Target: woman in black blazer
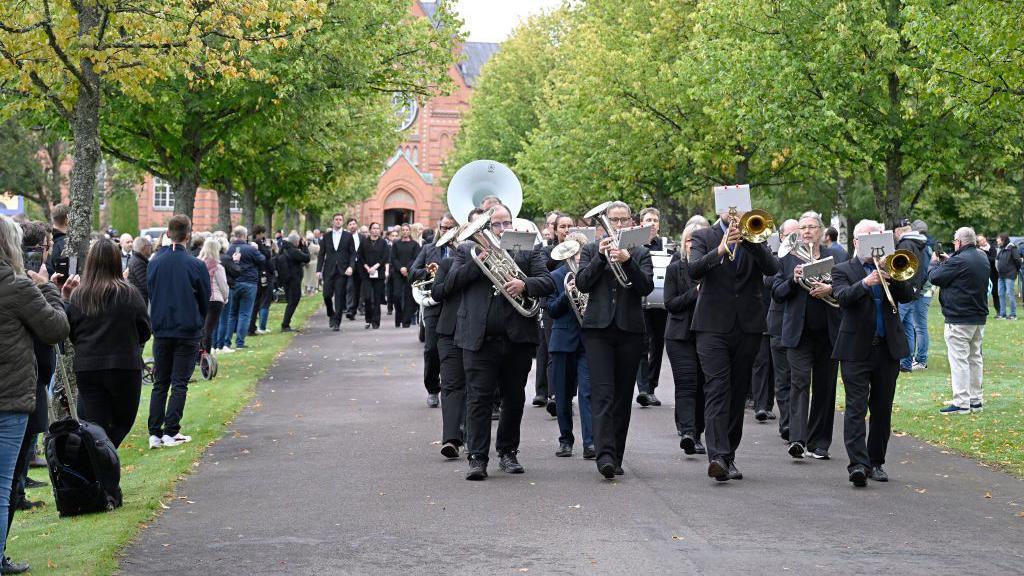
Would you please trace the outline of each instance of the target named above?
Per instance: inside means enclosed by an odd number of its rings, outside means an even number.
[[[642,301],[654,289],[652,264],[648,250],[641,246],[627,251],[612,248],[613,240],[606,237],[598,243],[590,243],[583,249],[576,281],[578,289],[590,295],[582,326],[582,333],[591,379],[591,403],[594,441],[598,471],[608,480],[623,473],[622,462],[629,424],[632,393],[641,356],[644,351],[643,337],[645,330]],[[613,202],[605,212],[615,230],[630,227],[633,222],[629,207],[621,202]],[[609,258],[620,263],[631,285],[626,289],[618,283],[609,265]]]
[[[375,222],[370,225],[368,238],[361,241],[358,251],[360,268],[358,272],[362,278],[361,287],[361,295],[364,307],[366,329],[373,328],[378,329],[380,325],[380,306],[384,300],[384,285],[387,268],[390,257],[390,251],[386,241],[381,236],[381,225]]]
[[[704,403],[703,386],[704,380],[697,353],[695,335],[689,330],[692,316],[699,292],[699,284],[692,281],[689,274],[687,258],[675,258],[667,268],[664,290],[665,307],[669,314],[666,326],[665,343],[675,385],[675,417],[677,430],[681,437],[680,448],[688,455],[707,453],[700,439],[704,429]],[[682,238],[682,254],[688,257],[693,232],[706,226],[697,223],[691,223],[685,228]]]

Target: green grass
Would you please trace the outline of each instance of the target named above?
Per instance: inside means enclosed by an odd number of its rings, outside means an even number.
[[[937,411],[952,399],[948,359],[943,334],[943,319],[937,297],[932,300],[929,318],[929,353],[927,370],[900,374],[894,403],[893,428],[896,434],[906,433],[928,442],[1020,476],[1024,476],[1024,358],[1024,321],[1003,321],[989,317],[983,340],[984,368],[983,382],[984,412],[970,415],[942,415]],[[840,406],[844,400],[841,381],[838,394]]]
[[[72,518],[58,519],[50,488],[31,490],[28,496],[34,500],[45,500],[46,506],[27,512],[18,512],[8,540],[7,554],[20,562],[30,562],[33,575],[52,574],[99,575],[117,571],[120,549],[152,520],[172,491],[175,483],[190,471],[209,445],[223,435],[226,426],[251,399],[257,382],[291,341],[295,333],[283,334],[278,332],[283,305],[273,305],[268,326],[274,329],[273,334],[247,338],[248,350],[220,357],[219,375],[210,382],[202,380],[196,371],[197,380],[190,385],[181,431],[193,437],[192,443],[172,448],[149,450],[146,423],[149,401],[149,387],[144,385],[135,427],[119,449],[122,470],[121,485],[124,495],[124,505],[115,511]],[[323,301],[318,296],[303,299],[293,321],[293,326],[301,326]],[[32,478],[49,482],[45,468],[31,471]]]

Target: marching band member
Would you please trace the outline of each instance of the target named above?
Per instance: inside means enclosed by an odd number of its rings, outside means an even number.
[[[501,470],[513,474],[523,473],[524,469],[517,459],[526,382],[532,363],[532,355],[539,342],[536,319],[519,314],[503,296],[495,293],[495,286],[471,260],[473,243],[466,242],[459,246],[446,285],[463,291],[455,337],[456,344],[462,349],[468,398],[466,434],[469,469],[466,480],[484,480],[487,476],[486,467],[490,448],[492,403],[496,389],[501,391],[502,405],[495,444]],[[550,295],[554,288],[541,251],[533,249],[509,254],[528,279],[511,279],[501,288],[514,297],[524,295],[534,299]],[[512,226],[512,217],[505,205],[495,205],[490,224],[492,233],[499,237]],[[487,255],[481,248],[477,254],[482,262]]]
[[[553,417],[557,417],[557,403],[554,392],[554,385],[548,386],[551,382],[553,365],[549,352],[549,346],[553,323],[546,306],[541,310],[542,338],[541,344],[538,348],[536,359],[537,372],[535,376],[535,388],[538,395],[534,399],[534,406],[543,406],[540,402],[542,392],[550,394],[545,400],[548,413]],[[559,244],[565,241],[569,230],[574,224],[572,217],[560,212],[553,212],[548,215],[551,221],[554,238],[552,244],[542,247],[546,260],[546,264],[549,271],[557,270],[562,263],[551,258],[552,250]]]
[[[664,308],[654,307],[648,307],[643,309],[644,318],[647,329],[644,336],[645,350],[641,357],[640,366],[637,375],[637,382],[638,394],[636,400],[640,406],[661,406],[661,401],[656,397],[655,392],[659,382],[663,355],[665,346],[665,332],[668,313]],[[645,247],[650,251],[664,251],[660,234],[660,211],[652,206],[641,211],[639,215],[641,225],[651,225],[652,239]]]
[[[857,487],[865,487],[867,478],[885,482],[889,479],[883,468],[891,427],[891,411],[899,370],[899,360],[910,352],[900,319],[886,300],[881,283],[886,280],[893,298],[898,303],[909,302],[914,294],[910,282],[890,281],[887,273],[876,269],[873,259],[854,256],[832,269],[833,292],[840,305],[841,323],[832,357],[841,362],[841,372],[846,394],[846,405],[844,417],[844,438],[849,460],[849,480]],[[862,220],[854,229],[856,253],[860,235],[882,231],[882,224],[869,220]],[[865,442],[865,417],[870,409],[870,433]]]
[[[789,422],[789,454],[794,458],[803,458],[805,454],[817,459],[828,459],[834,420],[838,363],[831,358],[840,322],[839,311],[825,302],[825,298],[832,294],[832,285],[817,281],[810,292],[800,285],[806,262],[792,252],[781,259],[781,272],[775,277],[772,298],[784,307],[780,344],[785,348],[790,371]],[[824,227],[820,215],[811,211],[801,215],[798,228],[801,241],[809,250],[814,260],[835,256],[820,243]]]
[[[667,268],[664,289],[665,306],[668,314],[665,336],[665,343],[675,386],[675,416],[676,426],[681,436],[680,447],[687,455],[707,453],[701,441],[701,436],[704,431],[704,378],[698,359],[695,337],[690,328],[693,311],[699,292],[699,285],[691,280],[688,269],[688,264],[693,233],[708,226],[698,223],[692,223],[686,226],[682,236],[680,258],[674,259]]]
[[[384,286],[389,258],[389,251],[386,241],[381,236],[381,225],[375,222],[370,225],[368,238],[362,240],[357,251],[359,255],[359,260],[357,265],[360,269],[362,296],[365,319],[365,329],[371,328],[378,329],[380,325],[380,306],[383,301]]]
[[[775,397],[779,409],[778,426],[780,437],[788,443],[790,438],[790,409],[789,405],[790,389],[790,371],[786,348],[782,344],[782,327],[784,311],[784,304],[775,301],[771,296],[776,276],[765,276],[765,285],[770,301],[767,314],[767,332],[770,338],[769,343],[772,359],[771,363],[774,375]],[[798,231],[799,223],[796,219],[786,219],[779,228],[781,238],[786,238],[791,234]]]
[[[578,288],[589,295],[582,331],[591,380],[591,405],[598,470],[607,480],[623,473],[622,464],[629,423],[632,393],[643,348],[644,323],[642,313],[642,299],[653,291],[653,270],[649,252],[644,246],[629,250],[618,248],[614,238],[606,237],[597,242],[589,244],[583,249],[576,281]],[[628,204],[616,201],[610,204],[605,213],[615,231],[630,227],[633,222]],[[620,286],[611,268],[614,264],[621,267],[631,284],[628,288]]]
[[[438,395],[441,390],[440,379],[440,361],[437,344],[436,324],[441,313],[441,306],[423,306],[422,319],[424,330],[424,385],[428,392],[427,405],[432,408],[438,407],[439,403]],[[438,247],[433,242],[424,244],[411,267],[409,276],[412,283],[426,280],[430,275],[428,268],[436,269],[443,257],[448,247]],[[450,213],[445,213],[438,223],[438,238],[445,233],[457,226],[455,220]]]
[[[574,442],[572,414],[573,381],[578,394],[581,430],[584,459],[594,459],[596,455],[593,443],[590,380],[586,354],[580,334],[580,325],[565,288],[565,279],[570,271],[568,261],[551,273],[555,291],[547,300],[546,309],[551,325],[548,347],[551,360],[551,381],[555,394],[556,414],[560,433],[557,457],[571,457]],[[586,245],[586,237],[580,233],[569,236],[582,246]],[[560,216],[559,221],[572,220],[568,217]],[[563,232],[559,237],[563,242],[566,237]],[[579,253],[571,258],[580,258]]]
[[[735,452],[741,440],[745,397],[750,384],[753,360],[766,325],[766,317],[761,295],[764,275],[774,275],[778,269],[778,262],[765,243],[752,243],[743,240],[737,222],[730,218],[729,212],[721,212],[720,217],[711,227],[694,233],[688,265],[692,279],[701,283],[700,295],[695,307],[691,329],[697,333],[697,349],[705,380],[705,409],[706,443],[709,460],[708,475],[718,481],[743,478],[735,464]],[[736,258],[726,256],[733,249]]]

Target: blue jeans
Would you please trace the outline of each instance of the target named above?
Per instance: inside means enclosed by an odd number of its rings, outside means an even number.
[[[918,299],[908,303],[899,304],[900,319],[903,325],[910,352],[908,356],[900,360],[900,367],[906,369],[911,369],[914,362],[927,365],[929,340],[928,331],[928,310],[930,305],[931,297],[922,296]]]
[[[593,446],[592,422],[590,404],[590,386],[589,369],[585,353],[582,349],[574,353],[554,352],[550,353],[552,365],[552,376],[556,407],[556,412],[560,433],[559,442],[572,445],[574,441],[573,433],[571,375],[575,371],[575,380],[578,393],[580,418],[583,446],[588,447]]]
[[[222,348],[229,345],[227,334],[229,319],[229,309],[223,309],[218,321],[218,324],[214,332],[212,348],[216,349]]]
[[[8,529],[6,521],[10,504],[10,494],[16,463],[20,454],[28,420],[28,414],[8,411],[0,411],[0,518],[4,518],[0,523],[0,550],[5,549],[8,533]]]
[[[236,341],[236,347],[243,347],[253,313],[253,307],[257,292],[257,283],[243,283],[239,282],[231,289],[229,299],[229,309],[227,329],[224,340],[225,345],[230,346],[232,334],[237,332]]]
[[[1016,317],[1016,305],[1015,282],[1016,278],[998,278],[998,288],[1000,300],[1000,311],[1002,317]]]
[[[258,317],[258,325],[259,329],[265,331],[267,327],[269,312],[270,309],[269,306],[259,310]]]

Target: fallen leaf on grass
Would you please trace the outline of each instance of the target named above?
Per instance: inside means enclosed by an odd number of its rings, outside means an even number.
[[[685,540],[685,538],[681,536],[675,535],[673,535],[672,538],[674,540]]]
[[[927,492],[927,489],[923,488],[922,489],[914,490],[918,493],[923,494]]]
[[[160,504],[161,508],[165,509],[169,509],[171,508],[164,503],[162,501]]]
[[[990,492],[985,492],[984,497],[984,498],[989,499],[993,498]]]

